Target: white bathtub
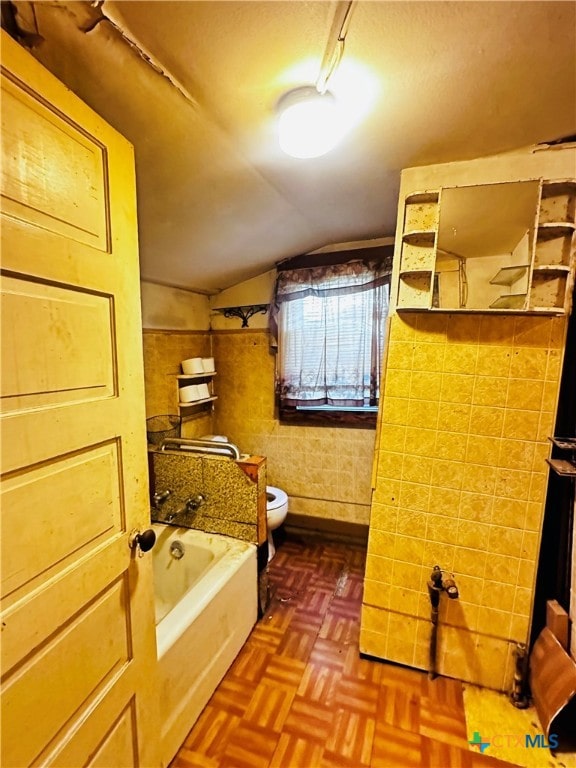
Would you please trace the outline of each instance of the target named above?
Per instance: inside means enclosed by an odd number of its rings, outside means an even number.
[[[257,565],[255,545],[224,536],[154,523],[157,540],[153,553],[157,624],[156,629],[157,638],[162,750],[162,765],[166,767],[182,743],[248,636],[257,619]],[[185,554],[179,560],[169,551],[179,541]]]

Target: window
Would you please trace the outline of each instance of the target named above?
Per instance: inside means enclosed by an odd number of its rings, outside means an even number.
[[[356,260],[338,264],[279,270],[272,316],[277,329],[277,396],[281,420],[294,422],[343,423],[375,426],[378,406],[385,324],[388,308],[391,258],[370,261]]]

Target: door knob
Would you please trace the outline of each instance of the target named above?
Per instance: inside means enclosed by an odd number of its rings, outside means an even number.
[[[131,549],[135,549],[139,557],[142,557],[144,553],[152,549],[156,541],[156,535],[153,529],[148,529],[142,532],[136,530],[132,531],[129,538],[129,545]]]

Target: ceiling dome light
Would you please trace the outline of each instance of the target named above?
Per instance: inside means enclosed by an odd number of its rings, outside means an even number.
[[[329,92],[321,93],[313,86],[304,86],[286,93],[279,101],[277,107],[279,114],[279,143],[282,150],[288,155],[298,158],[309,158],[321,156],[331,150],[338,142],[343,134],[338,115],[336,100]]]

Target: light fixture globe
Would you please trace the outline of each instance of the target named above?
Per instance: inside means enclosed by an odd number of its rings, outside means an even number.
[[[281,97],[277,105],[279,116],[278,126],[280,147],[287,154],[296,158],[309,158],[321,156],[331,150],[338,142],[342,134],[338,119],[338,113],[336,101],[330,92],[320,93],[314,86],[303,86],[290,91]]]

